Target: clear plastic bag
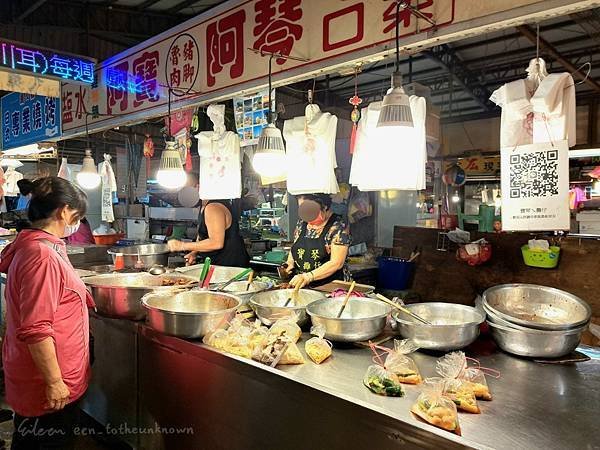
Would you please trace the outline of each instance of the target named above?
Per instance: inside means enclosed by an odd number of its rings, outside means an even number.
[[[203,343],[212,347],[220,350],[224,350],[227,346],[228,341],[229,337],[228,331],[224,329],[218,329],[205,335],[203,339]]]
[[[373,360],[374,364],[368,367],[363,379],[363,384],[374,393],[380,395],[394,397],[400,397],[404,396],[404,390],[396,374],[387,369],[383,361],[384,352],[391,352],[389,348],[380,347],[370,343],[370,347],[374,355]],[[381,354],[378,350],[382,351]]]
[[[279,362],[291,341],[288,336],[282,335],[269,334],[266,342],[264,346],[259,346],[254,349],[252,353],[252,359],[274,368]]]
[[[300,339],[302,332],[300,328],[297,324],[295,319],[286,318],[278,320],[274,323],[270,329],[270,334],[280,335],[284,335],[289,337],[295,344]]]
[[[492,396],[489,389],[483,369],[480,366],[478,361],[466,357],[465,353],[460,351],[450,353],[439,359],[436,364],[436,370],[443,378],[458,379],[468,382],[477,399],[491,400]],[[468,360],[474,361],[476,365],[469,367]],[[491,373],[496,372],[490,369],[484,369]]]
[[[432,377],[425,380],[426,383],[438,382],[443,382],[443,394],[455,403],[457,409],[467,412],[477,414],[481,412],[477,402],[476,397],[473,391],[470,383],[463,380],[436,377]]]
[[[332,343],[324,338],[326,330],[322,325],[316,325],[311,328],[310,333],[315,336],[311,338],[305,343],[305,351],[310,359],[317,364],[321,364],[325,360],[332,354]]]
[[[403,340],[394,340],[394,350],[389,351],[385,361],[385,365],[386,369],[395,374],[401,383],[412,384],[418,384],[422,382],[422,378],[414,360],[407,355],[417,350],[418,346],[412,341],[408,339]]]
[[[418,397],[416,402],[411,408],[411,412],[417,416],[430,424],[448,431],[453,432],[459,435],[461,434],[456,405],[453,401],[443,395],[445,382],[440,379],[427,379],[424,384],[422,393]]]
[[[250,347],[251,347],[253,351],[256,347],[260,347],[265,345],[267,339],[269,334],[269,329],[261,324],[260,320],[256,320],[253,326],[253,328],[248,337]]]

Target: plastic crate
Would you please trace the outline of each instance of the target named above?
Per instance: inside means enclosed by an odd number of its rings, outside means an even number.
[[[560,247],[550,245],[549,252],[531,251],[526,243],[521,248],[524,262],[527,266],[541,268],[551,269],[557,267],[560,256]]]

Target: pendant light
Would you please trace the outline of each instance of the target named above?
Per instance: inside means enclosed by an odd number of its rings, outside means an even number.
[[[157,180],[160,185],[168,189],[175,189],[182,188],[187,182],[187,175],[183,167],[180,154],[177,148],[176,143],[171,134],[171,91],[169,88],[168,105],[168,136],[166,140],[166,146],[162,153],[158,172],[157,173]]]
[[[377,127],[413,128],[414,127],[409,98],[402,87],[402,75],[399,69],[400,64],[399,41],[399,15],[400,9],[404,2],[396,0],[396,13],[395,36],[396,51],[395,70],[391,78],[391,88],[385,96],[383,100],[380,115],[378,120]]]
[[[86,115],[86,125],[87,147],[85,150],[85,155],[83,159],[81,171],[76,176],[77,183],[83,188],[89,190],[97,188],[100,184],[101,178],[97,170],[92,154],[87,121],[87,113]]]
[[[254,170],[260,175],[267,177],[282,177],[285,173],[285,148],[281,132],[275,125],[273,121],[272,104],[271,91],[272,93],[272,62],[274,55],[270,55],[269,62],[268,89],[269,106],[268,113],[268,125],[264,127],[259,138],[257,147],[252,162]]]

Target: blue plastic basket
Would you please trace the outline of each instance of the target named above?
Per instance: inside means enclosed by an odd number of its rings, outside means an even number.
[[[395,290],[405,290],[409,286],[411,278],[414,272],[415,264],[414,262],[410,262],[402,258],[394,257],[380,257],[378,260],[379,267],[378,274],[378,289]]]

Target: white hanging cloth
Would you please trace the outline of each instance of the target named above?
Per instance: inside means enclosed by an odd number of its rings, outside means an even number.
[[[241,181],[241,156],[239,134],[225,130],[224,121],[225,105],[209,105],[206,112],[213,123],[213,131],[200,132],[195,136],[198,140],[198,151],[200,158],[199,187],[199,197],[204,200],[233,199],[241,197],[242,186]]]
[[[111,158],[110,154],[104,154],[104,161],[100,164],[101,190],[101,220],[107,222],[112,222],[115,220],[112,200],[113,198],[113,193],[116,193],[117,187],[115,175],[110,162]]]
[[[19,195],[19,190],[17,184],[19,180],[23,179],[23,174],[17,171],[12,167],[8,167],[5,173],[4,195],[7,196],[15,197]]]
[[[67,158],[62,157],[61,163],[57,176],[66,180],[70,182],[72,181],[72,175],[71,170],[68,166]]]
[[[1,166],[0,167],[0,212],[7,212],[6,201],[4,190],[5,182],[6,181],[5,177],[5,173]]]
[[[576,145],[576,115],[575,84],[572,76],[568,73],[547,74],[543,60],[533,58],[527,70],[529,74],[528,78],[507,83],[492,93],[490,100],[502,108],[500,142],[500,148],[514,148],[520,145],[568,140],[569,147]]]
[[[381,109],[382,102],[374,102],[362,110],[362,116],[359,124],[356,143],[351,168],[350,183],[364,192],[371,191],[400,190],[420,190],[425,189],[426,178],[425,169],[427,157],[425,124],[426,112],[426,101],[423,97],[411,96],[410,103],[414,126],[410,129],[399,130],[393,127],[378,128],[377,125]]]
[[[329,113],[322,113],[317,104],[309,104],[306,108],[305,116],[298,117],[284,121],[283,134],[286,144],[287,186],[288,193],[295,195],[314,193],[337,194],[339,189],[334,170],[337,166],[335,147],[337,128],[337,117]]]

